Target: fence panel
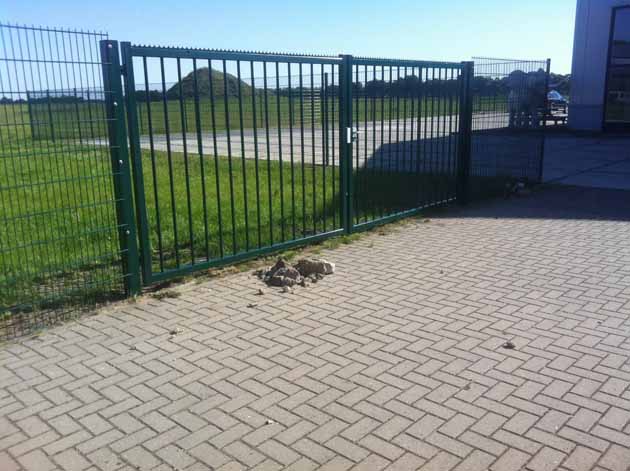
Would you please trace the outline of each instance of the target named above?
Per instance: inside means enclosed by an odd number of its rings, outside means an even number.
[[[339,152],[339,58],[262,54],[134,46],[123,42],[131,142],[144,278],[149,282],[321,238],[342,231]]]
[[[457,193],[457,174],[460,100],[465,90],[461,87],[462,63],[405,61],[353,58],[352,89],[353,154],[352,159],[352,211],[354,228],[366,227],[428,207],[455,200]]]
[[[362,58],[276,54],[136,46],[122,42],[119,59],[117,42],[100,33],[0,24],[0,339],[21,335],[43,324],[59,321],[96,302],[139,292],[141,267],[145,284],[387,222],[432,206],[501,191],[518,180],[538,181],[541,175],[549,62],[482,59],[473,64]]]
[[[99,41],[107,38],[105,34],[48,28],[36,28],[0,24],[0,247],[0,339],[23,334],[43,324],[58,321],[95,302],[123,295],[126,275],[122,273],[112,169],[109,148],[98,141],[108,134],[104,95],[108,92],[102,81]]]
[[[541,178],[544,147],[545,116],[547,112],[547,94],[549,70],[549,61],[541,61],[483,58],[474,58],[474,77],[472,87],[474,98],[471,181],[474,193],[478,196],[490,195],[504,192],[517,181],[539,182]]]

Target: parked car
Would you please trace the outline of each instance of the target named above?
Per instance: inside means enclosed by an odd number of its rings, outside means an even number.
[[[554,112],[558,112],[566,114],[568,107],[568,100],[561,94],[556,90],[551,90],[548,94],[549,111],[552,113]]]

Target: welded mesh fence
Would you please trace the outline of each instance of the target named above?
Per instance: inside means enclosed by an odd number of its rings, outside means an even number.
[[[459,105],[463,90],[461,85],[462,63],[400,61],[353,58],[352,85],[352,116],[354,131],[352,189],[353,219],[356,226],[367,224],[402,213],[454,200],[456,195],[459,124]]]
[[[129,121],[135,132],[131,143],[140,216],[139,227],[145,279],[154,280],[258,252],[270,248],[331,233],[341,230],[340,183],[338,145],[338,58],[317,58],[203,51],[123,45],[123,55],[127,55],[127,86],[135,92],[128,96]]]
[[[0,248],[0,339],[25,333],[42,324],[60,321],[76,311],[77,307],[123,294],[117,219],[109,147],[90,144],[95,137],[108,135],[103,103],[107,90],[103,89],[99,42],[107,36],[99,33],[0,24]]]
[[[519,179],[535,181],[540,177],[548,62],[477,59],[472,77],[472,63],[458,63],[260,53],[121,45],[100,33],[0,24],[0,341],[64,319],[97,302],[137,292],[146,285],[198,270],[365,228],[467,196],[467,184],[473,196],[501,191]],[[133,164],[133,187],[128,160]]]
[[[472,87],[473,99],[471,177],[495,177],[495,185],[488,185],[486,181],[482,187],[473,188],[489,194],[506,191],[506,186],[520,180],[534,182],[538,182],[541,175],[542,156],[544,147],[544,129],[547,110],[548,61],[538,61],[486,58],[474,58],[474,76]]]

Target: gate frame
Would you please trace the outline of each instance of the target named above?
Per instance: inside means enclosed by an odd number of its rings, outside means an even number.
[[[141,285],[138,248],[133,206],[131,173],[130,168],[127,135],[125,124],[125,111],[118,43],[114,40],[101,40],[100,44],[106,117],[108,124],[108,134],[112,168],[114,194],[116,205],[121,261],[125,290],[127,294],[133,296],[141,292]]]
[[[112,90],[107,96],[107,108],[114,180],[126,290],[131,294],[137,294],[143,286],[186,275],[198,270],[221,266],[324,240],[330,237],[362,231],[403,218],[415,215],[428,208],[452,201],[467,204],[471,159],[472,105],[472,79],[474,68],[474,62],[451,62],[404,60],[372,58],[354,58],[351,54],[332,57],[159,47],[133,45],[129,42],[121,42],[119,58],[117,40],[101,41],[104,83]],[[338,117],[339,132],[338,147],[339,154],[341,227],[324,233],[279,243],[211,260],[195,262],[155,273],[152,266],[151,247],[145,191],[137,103],[135,91],[134,57],[216,60],[240,60],[256,62],[282,62],[292,64],[328,64],[337,66],[339,78]],[[354,223],[353,189],[353,80],[352,75],[354,66],[361,64],[407,65],[420,68],[447,67],[460,70],[460,87],[456,158],[456,194],[453,199],[419,206],[364,223]],[[117,103],[126,104],[126,128],[124,111]],[[123,78],[126,91],[123,95]]]
[[[428,208],[439,206],[454,201],[463,204],[467,203],[465,191],[459,192],[460,184],[463,191],[467,188],[470,174],[471,156],[472,106],[472,75],[474,68],[474,62],[456,62],[398,59],[359,57],[347,56],[340,56],[348,59],[348,63],[343,63],[347,69],[348,95],[348,102],[345,106],[349,111],[347,130],[349,143],[346,151],[348,156],[346,204],[348,208],[348,219],[346,227],[346,234],[364,231],[405,218],[417,215]],[[460,70],[460,78],[462,82],[460,94],[460,100],[467,105],[459,110],[459,119],[469,123],[465,134],[461,129],[461,120],[458,126],[459,137],[457,141],[455,174],[456,178],[456,194],[453,199],[422,205],[362,223],[354,223],[353,190],[352,134],[353,126],[352,103],[353,99],[352,90],[352,73],[354,65],[383,65],[417,67],[421,70],[425,68],[444,67]],[[463,144],[460,148],[459,143],[461,138]]]
[[[343,125],[348,125],[344,116],[352,112],[342,105],[344,100],[339,100],[338,120],[340,124],[339,152],[340,158],[340,194],[343,198],[340,206],[342,222],[341,227],[327,232],[271,245],[207,261],[201,261],[176,268],[154,273],[152,263],[148,221],[144,188],[144,177],[141,159],[140,135],[135,94],[128,91],[135,90],[135,80],[133,64],[133,57],[177,58],[182,59],[270,62],[338,65],[340,90],[350,90],[350,95],[346,91],[345,100],[351,101],[351,92],[352,80],[348,83],[345,77],[345,62],[351,63],[351,56],[335,57],[244,52],[201,49],[142,46],[133,45],[129,42],[122,42],[121,46],[123,62],[117,71],[124,77],[127,92],[125,98],[129,136],[129,144],[136,209],[135,220],[138,225],[139,263],[135,266],[142,269],[142,284],[148,285],[187,275],[200,270],[222,266],[284,250],[317,242],[340,235],[352,232],[344,225],[344,221],[351,221],[348,215],[351,208],[346,205],[350,194],[347,190],[348,168],[351,163],[351,145],[345,144]]]

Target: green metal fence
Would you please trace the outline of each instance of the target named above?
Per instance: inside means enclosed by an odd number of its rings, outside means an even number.
[[[472,117],[471,150],[471,177],[477,196],[504,192],[517,181],[539,182],[542,178],[546,120],[548,114],[547,97],[550,61],[485,58],[474,58],[474,76],[472,84],[471,94],[479,105]]]
[[[505,151],[480,145],[476,128],[502,116],[499,127],[522,128],[529,118],[538,143],[541,129],[523,110],[513,117],[486,97],[489,88],[475,89],[478,72],[470,61],[461,63],[261,53],[140,46],[109,40],[105,34],[0,24],[3,53],[0,59],[0,301],[0,339],[23,334],[42,324],[61,320],[98,301],[139,293],[143,286],[196,271],[367,228],[419,212],[428,207],[474,198],[473,188],[488,187],[509,167],[534,180],[541,161],[540,147],[525,136],[527,158],[511,159]]]
[[[41,325],[65,319],[81,308],[101,301],[124,296],[129,272],[120,269],[127,254],[119,245],[119,231],[128,229],[117,215],[116,207],[122,198],[115,185],[120,177],[120,171],[112,166],[109,148],[95,141],[101,136],[106,136],[108,124],[120,121],[106,119],[106,102],[111,90],[103,83],[99,41],[107,38],[106,34],[50,28],[37,28],[0,24],[0,335],[0,339],[26,333]]]

